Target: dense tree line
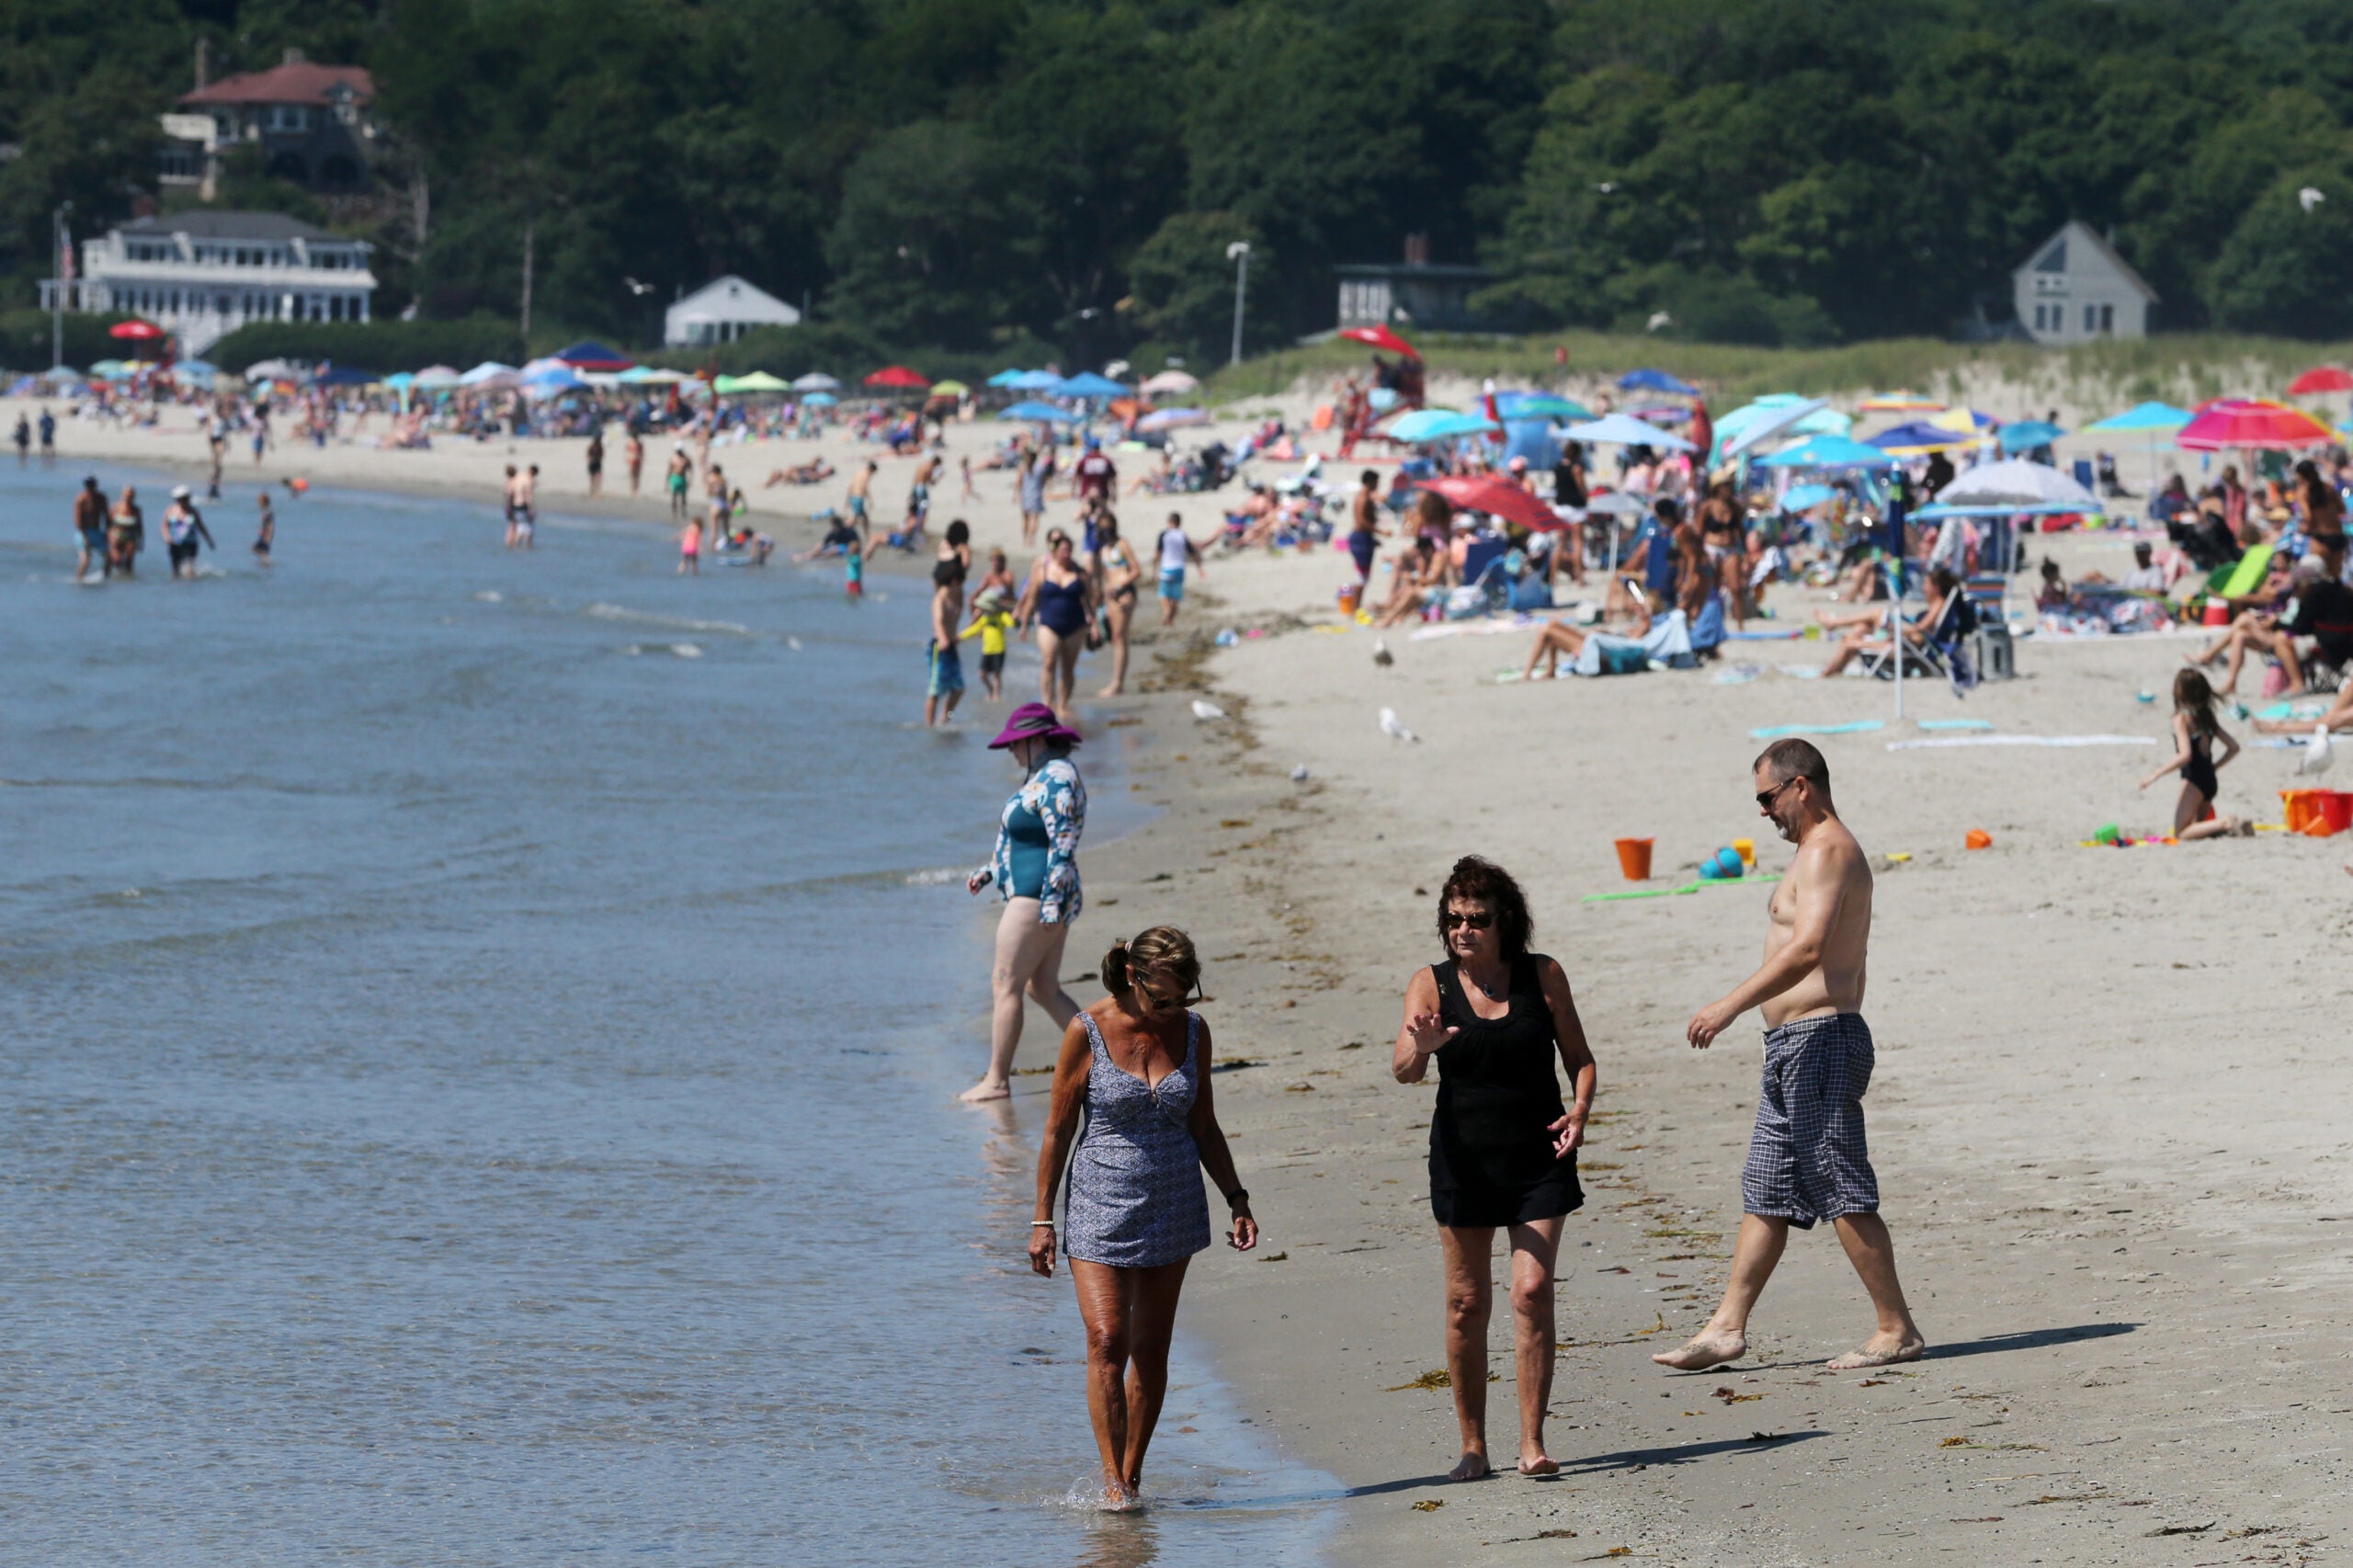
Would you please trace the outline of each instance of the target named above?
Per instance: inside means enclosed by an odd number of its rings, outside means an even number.
[[[2162,294],[2161,323],[2309,335],[2352,333],[2353,10],[2326,0],[0,0],[0,283],[9,308],[30,305],[53,206],[71,198],[83,233],[153,192],[157,113],[187,88],[199,36],[222,72],[272,65],[287,45],[374,71],[383,127],[374,198],[320,214],[377,240],[381,310],[449,320],[519,312],[528,230],[536,320],[644,343],[676,291],[732,270],[816,312],[834,332],[886,347],[1222,356],[1232,311],[1231,240],[1252,242],[1252,339],[1266,345],[1331,324],[1335,262],[1396,257],[1407,234],[1428,234],[1434,260],[1485,262],[1499,278],[1482,302],[1529,325],[1636,326],[1665,311],[1677,334],[1727,341],[1806,343],[1953,329],[1974,311],[2006,315],[2010,268],[2067,217],[2104,230]],[[224,199],[300,208],[309,199],[239,168]]]

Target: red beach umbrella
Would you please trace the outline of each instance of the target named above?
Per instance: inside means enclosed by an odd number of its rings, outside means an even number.
[[[2241,448],[2290,449],[2326,444],[2334,438],[2326,427],[2299,410],[2264,400],[2217,399],[2201,405],[2189,424],[2177,434],[2177,446],[2188,449],[2211,450]]]
[[[142,320],[133,319],[116,324],[109,330],[109,336],[118,339],[142,341],[153,341],[166,336],[165,330],[153,324]]]
[[[1394,333],[1386,324],[1350,327],[1337,334],[1342,338],[1361,343],[1384,351],[1400,354],[1418,361],[1422,358],[1418,350]]]
[[[1423,481],[1417,487],[1439,494],[1460,509],[1483,512],[1536,530],[1555,530],[1567,527],[1547,503],[1518,486],[1493,478],[1448,478]]]
[[[2289,394],[2298,396],[2353,391],[2353,372],[2336,366],[2320,366],[2305,371],[2286,388]]]
[[[927,390],[931,384],[930,379],[906,367],[892,364],[864,377],[864,384],[871,387],[911,390]]]

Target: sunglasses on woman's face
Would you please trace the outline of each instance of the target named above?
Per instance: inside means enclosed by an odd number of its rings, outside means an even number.
[[[1473,930],[1487,930],[1494,925],[1494,915],[1488,912],[1468,913],[1447,911],[1440,916],[1441,929],[1451,930],[1459,926],[1466,926]]]

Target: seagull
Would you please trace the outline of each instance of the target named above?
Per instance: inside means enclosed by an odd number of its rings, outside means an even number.
[[[1416,742],[1421,738],[1405,727],[1392,708],[1384,707],[1380,710],[1378,722],[1382,733],[1395,739],[1409,742]]]
[[[1594,188],[1597,192],[1603,194],[1611,194],[1617,187],[1615,181],[1603,181],[1595,184]]]
[[[1673,318],[1667,312],[1660,311],[1653,313],[1647,320],[1645,331],[1654,333],[1673,324]]]
[[[2317,187],[2308,186],[2301,188],[2298,193],[2298,199],[2303,211],[2309,214],[2325,199],[2325,193]]]
[[[1377,639],[1371,655],[1375,665],[1385,668],[1393,665],[1393,656],[1386,646],[1385,640]]]
[[[2316,777],[2327,771],[2334,760],[2327,724],[2323,722],[2315,725],[2313,738],[2303,754],[2298,760],[2297,772],[2301,775]]]
[[[1304,783],[1310,778],[1310,770],[1305,764],[1295,765],[1290,775],[1294,783]]]
[[[1224,719],[1228,716],[1222,708],[1206,700],[1196,699],[1191,703],[1191,710],[1198,722],[1209,722]]]

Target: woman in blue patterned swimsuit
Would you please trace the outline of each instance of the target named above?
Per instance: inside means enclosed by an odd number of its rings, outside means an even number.
[[[1108,998],[1081,1014],[1063,1038],[1040,1159],[1029,1255],[1035,1272],[1051,1277],[1058,1246],[1052,1205],[1067,1156],[1069,1187],[1061,1250],[1069,1259],[1088,1345],[1088,1402],[1102,1461],[1107,1509],[1137,1506],[1142,1466],[1163,1401],[1175,1312],[1190,1257],[1211,1244],[1201,1172],[1216,1183],[1233,1214],[1229,1244],[1243,1252],[1256,1245],[1257,1229],[1211,1104],[1210,1029],[1185,1004],[1199,991],[1199,960],[1185,932],[1160,926],[1113,946],[1101,964]],[[1087,1119],[1074,1142],[1082,1106]]]
[[[1068,752],[1082,738],[1042,702],[1029,702],[1015,710],[990,748],[1009,751],[1025,770],[1025,779],[1005,806],[992,862],[968,878],[968,891],[975,894],[994,882],[1006,903],[997,931],[993,974],[992,1055],[984,1078],[959,1096],[968,1102],[1008,1097],[1010,1069],[1022,1029],[1024,991],[1049,1013],[1058,1027],[1066,1027],[1078,1009],[1058,981],[1068,926],[1080,914],[1083,900],[1075,855],[1086,812],[1086,790]]]

